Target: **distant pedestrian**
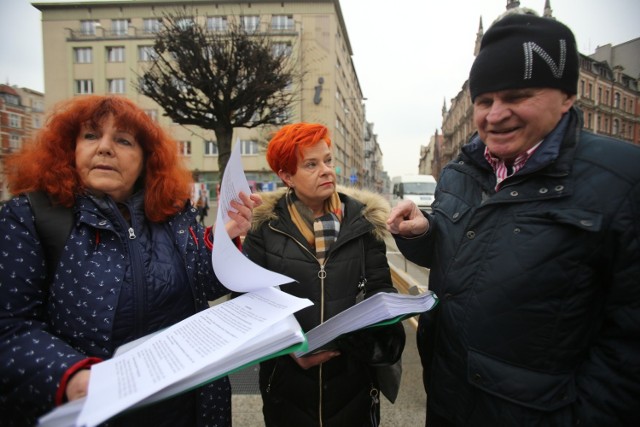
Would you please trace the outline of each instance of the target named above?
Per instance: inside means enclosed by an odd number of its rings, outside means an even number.
[[[196,203],[196,205],[198,220],[200,224],[205,225],[205,219],[208,214],[209,206],[206,197],[202,196],[201,196]]]

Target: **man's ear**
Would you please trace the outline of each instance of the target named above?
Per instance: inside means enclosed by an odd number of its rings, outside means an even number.
[[[574,104],[577,98],[577,95],[573,94],[574,95],[565,94],[566,98],[564,100],[562,104],[562,113],[566,113]]]

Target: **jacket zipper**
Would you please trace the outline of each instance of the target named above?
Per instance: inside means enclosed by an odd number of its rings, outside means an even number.
[[[135,319],[134,328],[134,338],[142,337],[144,315],[143,308],[144,297],[145,291],[143,278],[144,274],[141,269],[143,264],[139,252],[135,246],[134,241],[137,237],[134,230],[135,220],[135,215],[131,215],[131,225],[126,221],[116,205],[112,207],[119,217],[119,221],[127,229],[127,236],[126,243],[131,259],[132,283],[134,294],[134,304],[133,306],[135,311],[134,315]]]
[[[266,393],[269,394],[271,390],[271,386],[273,379],[274,378],[278,363],[279,363],[278,359],[276,357],[273,369],[269,377],[266,389]]]
[[[325,257],[324,264],[320,264],[316,256],[305,246],[293,236],[281,230],[275,229],[269,222],[269,228],[275,232],[282,234],[290,238],[317,261],[320,267],[318,274],[318,278],[320,279],[321,291],[321,297],[320,306],[321,310],[320,315],[320,323],[324,323],[324,301],[325,291],[324,289],[326,274],[325,266],[331,255],[330,252],[326,258]],[[320,427],[323,427],[322,407],[323,397],[322,389],[323,391],[322,370],[323,366],[320,364],[318,373],[319,377],[319,400],[318,404],[319,418],[319,423]],[[271,382],[275,373],[275,367],[269,379],[267,387],[267,391],[270,390]]]
[[[325,258],[324,264],[320,264],[320,269],[318,273],[318,277],[320,278],[321,286],[321,323],[324,323],[324,284],[326,276],[326,272],[324,266],[329,258],[330,254]],[[324,426],[323,425],[323,413],[322,409],[323,395],[323,378],[322,374],[323,368],[322,362],[319,367],[318,376],[319,374],[319,401],[318,403],[319,419],[318,419],[320,427]]]

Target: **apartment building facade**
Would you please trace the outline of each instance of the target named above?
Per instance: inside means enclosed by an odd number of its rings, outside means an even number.
[[[302,79],[292,84],[290,90],[296,91],[297,99],[291,107],[289,121],[319,122],[327,126],[331,132],[339,184],[362,185],[365,173],[364,155],[365,111],[362,92],[352,60],[352,49],[338,0],[282,2],[269,0],[248,1],[162,0],[88,0],[71,3],[33,3],[42,13],[46,104],[47,108],[64,99],[85,94],[117,94],[129,97],[161,124],[169,129],[179,143],[178,148],[198,181],[209,184],[211,190],[219,180],[216,141],[213,131],[190,126],[177,125],[164,115],[162,107],[136,91],[137,82],[152,58],[155,35],[161,27],[164,13],[174,13],[179,8],[192,14],[194,20],[211,31],[223,31],[229,22],[241,23],[244,28],[269,36],[275,48],[284,49],[290,54]],[[259,189],[271,189],[280,183],[276,175],[271,172],[264,158],[264,150],[273,126],[256,129],[238,128],[234,130],[233,144],[241,144],[242,161],[248,180]]]
[[[640,72],[634,68],[640,59],[640,38],[619,45],[624,49],[608,45],[606,51],[588,56],[580,53],[580,67],[576,105],[583,111],[584,127],[593,132],[618,138],[640,145]],[[438,177],[443,167],[458,155],[461,147],[467,143],[476,129],[473,119],[473,106],[471,102],[467,80],[463,84],[461,90],[451,101],[449,108],[443,107],[442,122],[442,141],[436,140],[436,145],[430,149],[434,152],[431,168],[434,176]],[[553,19],[550,0],[546,0],[543,16]],[[480,23],[476,43],[476,54],[483,34],[482,20]],[[516,2],[508,1],[507,8],[517,6]]]
[[[44,95],[36,90],[6,85],[0,85],[0,201],[10,198],[5,178],[4,167],[6,156],[19,149],[34,136],[35,132],[44,124]]]

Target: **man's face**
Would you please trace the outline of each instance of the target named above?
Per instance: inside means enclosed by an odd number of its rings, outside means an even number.
[[[477,96],[474,102],[474,122],[482,140],[494,156],[506,161],[515,159],[518,155],[532,148],[554,129],[564,113],[570,109],[575,100],[575,96],[570,96],[557,89],[545,88],[529,88],[525,89],[516,89],[485,93]]]

